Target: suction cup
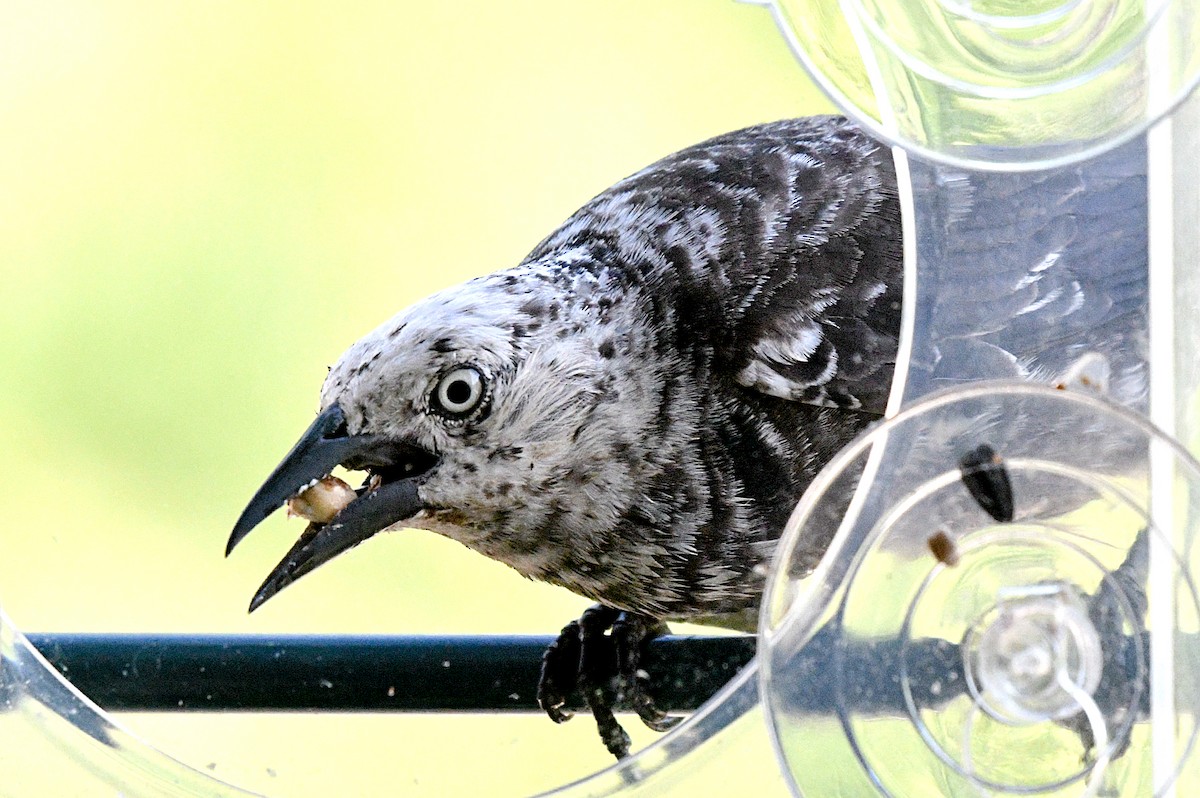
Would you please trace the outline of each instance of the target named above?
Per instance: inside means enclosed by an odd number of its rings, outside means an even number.
[[[1084,158],[1133,137],[1168,112],[1191,91],[1200,76],[1200,55],[1194,47],[1200,23],[1187,0],[1041,0],[1019,3],[1002,0],[844,0],[836,4],[814,0],[758,0],[769,7],[798,59],[839,105],[884,139],[937,160],[980,168],[1024,169],[1046,167]]]
[[[787,528],[763,611],[760,644],[761,689],[778,754],[800,793],[829,794],[833,772],[840,794],[931,795],[1138,795],[1194,792],[1200,776],[1193,754],[1200,703],[1197,632],[1200,604],[1191,571],[1192,534],[1200,512],[1200,465],[1137,415],[1092,396],[1024,384],[984,384],[928,398],[873,430],[835,460],[800,503]],[[813,650],[829,650],[838,727],[833,735],[811,709]],[[836,530],[834,544],[813,574],[803,571],[807,541],[823,539]]]

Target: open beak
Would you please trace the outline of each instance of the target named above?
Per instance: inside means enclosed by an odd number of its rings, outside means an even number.
[[[235,525],[227,545],[226,555],[267,516],[314,481],[326,477],[336,465],[370,472],[372,487],[359,488],[357,497],[326,524],[312,524],[263,582],[250,604],[250,612],[297,579],[382,530],[417,514],[423,507],[417,491],[418,479],[438,462],[436,456],[419,447],[377,435],[349,435],[342,409],[335,403],[321,413],[252,498]]]

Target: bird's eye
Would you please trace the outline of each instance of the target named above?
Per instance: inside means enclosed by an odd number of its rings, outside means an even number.
[[[462,416],[470,413],[478,407],[484,398],[485,388],[483,377],[479,371],[472,367],[458,367],[442,376],[435,390],[433,399],[436,408],[452,416]]]

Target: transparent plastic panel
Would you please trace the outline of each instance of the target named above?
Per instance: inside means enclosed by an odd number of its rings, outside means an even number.
[[[837,4],[818,0],[760,0],[769,6],[798,59],[843,109],[889,142],[937,160],[976,167],[1025,170],[1051,166],[1087,157],[1133,137],[1168,112],[1191,90],[1200,75],[1199,16],[1189,0],[1050,0],[1022,3],[999,0],[843,0]]]
[[[895,408],[933,391],[982,379],[1026,379],[1103,394],[1124,405],[1146,411],[1149,392],[1147,151],[1143,138],[1089,160],[1037,172],[999,173],[968,169],[897,154],[906,214],[907,320],[892,398]]]

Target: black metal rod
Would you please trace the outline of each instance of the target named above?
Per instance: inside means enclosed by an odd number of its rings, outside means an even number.
[[[535,696],[541,656],[553,638],[538,636],[316,636],[85,634],[28,634],[29,641],[84,694],[108,711],[476,711],[538,711]],[[653,676],[652,689],[663,705],[682,711],[696,708],[754,656],[753,637],[664,637],[651,642],[644,663]]]
[[[255,711],[538,712],[535,695],[542,653],[553,638],[541,636],[318,636],[83,634],[29,634],[29,640],[49,662],[95,702],[109,711]],[[776,687],[778,696],[796,711],[830,715],[849,710],[860,713],[906,713],[909,700],[936,707],[967,690],[961,649],[945,640],[844,639],[827,626],[787,662],[788,678]],[[755,655],[755,637],[664,637],[651,641],[642,661],[656,702],[677,712],[696,709]],[[1144,714],[1149,693],[1146,668],[1139,664],[1149,642],[1144,633],[1135,637],[1117,636],[1106,647],[1104,677],[1095,695],[1102,708],[1121,707]],[[1200,651],[1200,636],[1184,635],[1176,642],[1183,651]],[[907,670],[907,695],[902,686],[900,662]],[[569,702],[576,710],[583,707],[578,694]]]

